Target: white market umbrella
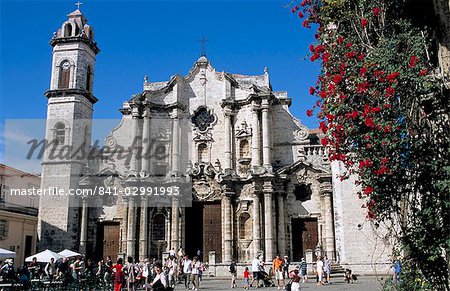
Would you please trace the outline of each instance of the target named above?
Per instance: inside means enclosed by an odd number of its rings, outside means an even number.
[[[57,253],[47,249],[47,250],[41,252],[34,255],[30,256],[25,259],[25,262],[31,262],[34,257],[38,258],[37,259],[37,262],[40,262],[45,263],[50,262],[51,258],[54,258],[55,262],[56,261],[59,259],[63,258],[63,256]]]
[[[60,255],[64,257],[69,258],[75,257],[82,256],[82,254],[66,249],[58,253]]]
[[[7,250],[2,248],[0,248],[0,259],[14,258],[16,257],[16,253],[12,251]]]

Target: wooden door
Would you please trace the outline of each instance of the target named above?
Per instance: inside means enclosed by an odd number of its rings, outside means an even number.
[[[296,218],[292,220],[292,236],[293,258],[294,261],[300,261],[300,259],[306,255],[306,250],[310,249],[314,252],[316,247],[318,243],[318,226],[317,219],[313,218]]]
[[[203,211],[203,253],[204,261],[208,261],[209,251],[216,251],[216,262],[221,262],[222,254],[222,238],[221,215],[221,203],[215,203],[213,204],[204,204]]]
[[[103,227],[103,258],[109,256],[111,256],[114,261],[117,257],[119,252],[120,224],[104,224]]]

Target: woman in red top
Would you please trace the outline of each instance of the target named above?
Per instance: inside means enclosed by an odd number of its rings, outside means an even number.
[[[114,291],[120,291],[124,282],[125,282],[125,276],[122,269],[123,269],[123,262],[122,258],[119,258],[117,261],[117,265],[116,263],[113,267],[114,277]]]

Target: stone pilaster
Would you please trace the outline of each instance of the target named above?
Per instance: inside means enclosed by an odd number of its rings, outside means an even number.
[[[87,240],[88,220],[88,204],[87,197],[83,196],[81,200],[82,204],[81,215],[81,223],[80,238],[79,249],[80,253],[84,254],[85,256],[87,249]]]
[[[275,256],[276,249],[275,248],[275,241],[274,232],[275,234],[273,215],[273,189],[271,181],[265,181],[263,187],[264,200],[265,226],[265,257],[266,261],[271,261]]]
[[[136,233],[136,205],[135,198],[133,197],[129,197],[128,200],[128,223],[127,244],[127,250],[126,252],[127,256],[135,257],[135,253]]]
[[[139,254],[139,258],[142,262],[146,257],[147,259],[148,251],[148,224],[149,226],[148,217],[148,197],[146,196],[142,196],[141,199],[141,206],[140,227],[140,235]]]
[[[260,149],[260,129],[259,112],[260,108],[259,104],[257,104],[255,100],[252,103],[252,157],[251,164],[253,167],[257,167],[261,166]]]
[[[178,198],[174,197],[172,197],[172,201],[171,220],[171,247],[169,247],[177,252],[180,246],[179,231],[180,224],[179,209],[179,202]]]
[[[232,154],[231,147],[232,149],[231,134],[231,124],[232,112],[229,108],[225,108],[225,120],[224,124],[225,128],[225,134],[224,138],[225,146],[225,153],[224,151],[225,156],[224,165],[224,169],[231,169],[232,167]]]
[[[277,233],[278,240],[277,238],[278,246],[278,253],[281,255],[286,255],[286,230],[284,200],[285,199],[283,193],[279,192],[277,196],[278,201],[278,235]]]
[[[271,135],[269,131],[270,129],[269,103],[268,99],[263,99],[262,102],[261,106],[262,110],[262,131],[263,153],[263,164],[265,168],[271,169]]]
[[[172,113],[171,111],[170,116],[172,119],[172,170],[172,174],[176,176],[179,174],[180,168],[180,121],[179,119],[181,114],[181,110],[178,108],[173,108]]]
[[[127,247],[128,223],[128,216],[129,204],[129,200],[127,196],[122,196],[124,207],[124,214],[123,219],[121,225],[122,241],[121,239],[120,251],[121,253],[126,254],[127,252]]]
[[[144,112],[143,129],[143,134],[142,132],[143,140],[142,142],[143,150],[142,166],[141,170],[145,172],[150,172],[150,157],[152,153],[153,147],[150,134],[151,128],[150,109],[151,108],[147,107]]]
[[[322,202],[324,207],[323,206],[324,212],[324,239],[325,243],[324,250],[329,259],[335,259],[335,240],[333,228],[334,228],[333,210],[332,199],[332,194],[331,177],[322,177],[321,180],[320,190]]]
[[[142,137],[140,134],[139,117],[139,110],[137,107],[133,107],[132,110],[132,128],[133,136],[132,141],[133,145],[132,152],[132,157],[130,163],[130,170],[133,174],[138,175],[136,174],[140,171],[141,161],[139,151],[139,147],[141,147]]]
[[[255,191],[253,199],[253,255],[254,259],[262,250],[261,245],[261,229],[260,208],[260,193],[256,191]]]
[[[223,262],[228,263],[232,261],[233,255],[233,244],[232,229],[233,213],[231,200],[234,193],[230,187],[226,187],[224,195],[222,197],[221,206],[223,209],[222,227],[223,239],[224,246],[223,249],[224,250],[223,257]]]

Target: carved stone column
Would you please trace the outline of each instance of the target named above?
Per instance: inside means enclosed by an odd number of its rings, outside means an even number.
[[[128,237],[128,218],[129,204],[129,200],[127,196],[122,196],[122,198],[124,206],[124,216],[122,222],[122,227],[121,231],[122,235],[122,239],[120,249],[121,247],[121,253],[126,254],[127,252],[127,248],[128,240],[127,235]]]
[[[141,199],[141,206],[140,227],[140,235],[139,254],[139,258],[142,262],[146,257],[147,259],[148,251],[148,224],[149,226],[148,219],[148,197],[146,196],[142,196]]]
[[[270,126],[269,107],[269,103],[268,99],[263,99],[262,102],[261,106],[262,110],[262,131],[263,153],[263,165],[267,168],[271,168],[271,133],[269,132]]]
[[[180,221],[179,214],[179,201],[177,197],[172,197],[172,202],[171,219],[172,223],[171,224],[171,244],[170,248],[176,251],[178,251],[180,245],[179,234],[179,230],[180,224],[179,219]]]
[[[266,261],[271,261],[275,256],[276,249],[275,248],[274,226],[273,215],[273,190],[272,186],[271,181],[265,181],[263,186],[264,200],[265,225],[265,257]]]
[[[261,165],[260,150],[260,131],[259,112],[260,108],[259,104],[257,104],[255,100],[252,103],[252,159],[251,164],[253,167],[257,167]]]
[[[141,150],[142,142],[142,137],[140,133],[140,127],[139,110],[137,107],[133,107],[132,110],[132,131],[133,135],[132,142],[133,146],[132,147],[132,157],[130,163],[130,170],[133,174],[137,174],[140,170],[141,162],[141,156],[142,148]]]
[[[255,191],[253,201],[253,258],[254,258],[262,251],[261,244],[261,229],[260,208],[260,200],[259,195],[260,193]]]
[[[224,138],[225,146],[225,152],[224,169],[231,169],[232,167],[232,154],[231,147],[232,149],[231,140],[231,124],[232,112],[229,108],[225,108],[225,120],[224,124],[225,128],[225,134]]]
[[[87,197],[83,196],[81,202],[82,202],[81,219],[80,241],[79,250],[82,254],[86,255],[87,245],[87,240],[88,220],[88,204]]]
[[[320,191],[323,204],[324,208],[324,227],[325,253],[327,254],[328,258],[334,260],[335,258],[335,240],[333,228],[334,228],[333,209],[332,196],[331,177],[322,177],[321,180]]]
[[[142,171],[146,172],[150,172],[150,158],[154,149],[153,146],[150,133],[151,129],[150,109],[148,106],[145,110],[144,114],[143,125],[143,134],[142,132],[143,137],[142,146],[143,148]]]
[[[179,108],[173,108],[172,113],[171,111],[170,116],[172,119],[172,174],[176,176],[179,173],[180,169],[180,122],[179,120],[181,113]]]
[[[126,251],[127,256],[135,257],[135,253],[136,233],[136,207],[135,198],[131,196],[127,199],[129,199],[128,204],[128,223],[127,244],[127,253]]]
[[[223,208],[222,230],[223,236],[224,249],[223,260],[224,263],[230,263],[233,257],[233,245],[232,230],[233,212],[232,207],[231,198],[234,193],[230,187],[226,187],[225,192],[222,198],[222,203],[221,207]]]
[[[286,230],[285,215],[284,200],[284,196],[282,192],[278,192],[277,194],[278,204],[278,240],[277,238],[278,246],[278,251],[280,255],[286,255]]]

